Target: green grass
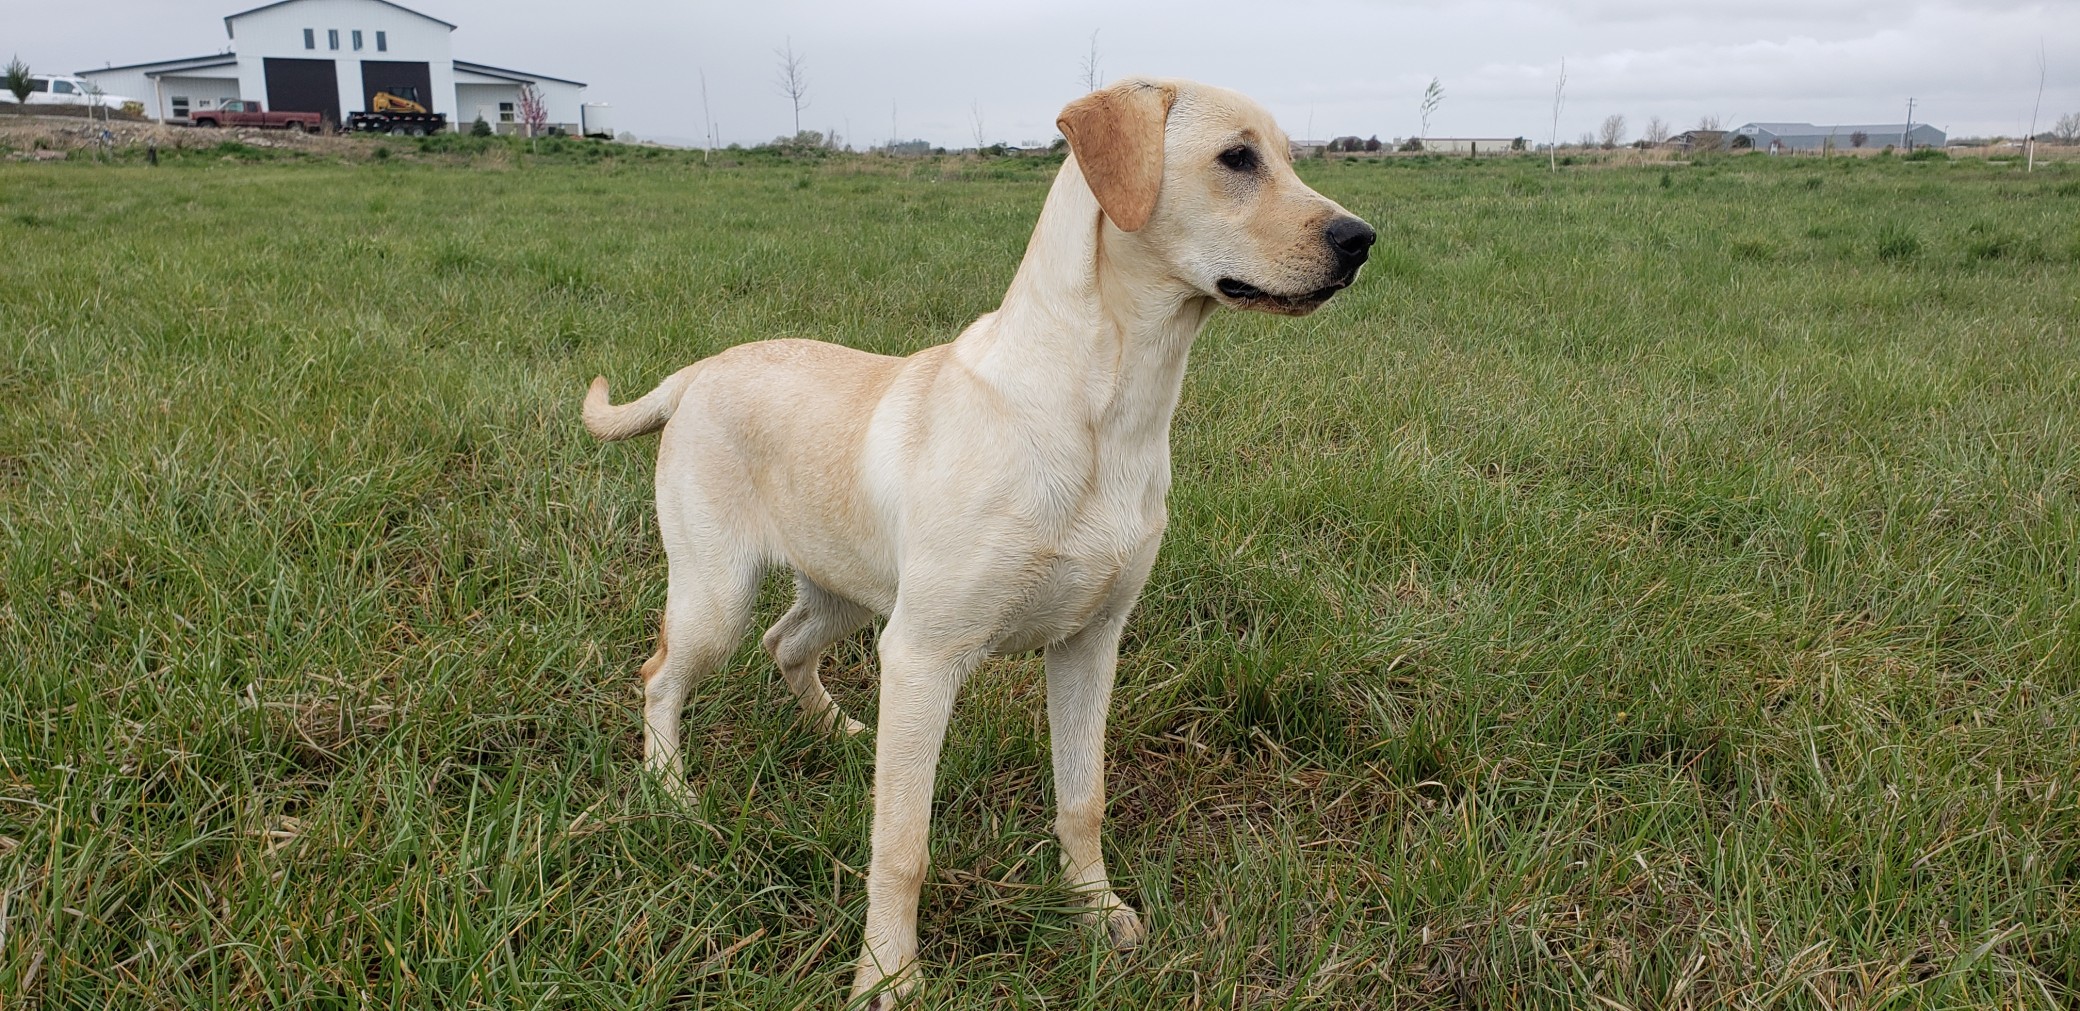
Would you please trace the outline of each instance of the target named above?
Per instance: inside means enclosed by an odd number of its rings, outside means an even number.
[[[2080,200],[2075,165],[1731,158],[1691,166],[1544,170],[1527,162],[1308,163],[1309,180],[1380,227],[1381,245],[1360,284],[1305,321],[1220,314],[1201,339],[1175,428],[1171,531],[1126,641],[1114,705],[1108,854],[1153,934],[1138,953],[1104,953],[1073,926],[1056,876],[1038,661],[993,660],[964,692],[940,772],[932,874],[921,911],[928,1007],[2065,1007],[2080,991]],[[639,778],[635,679],[664,591],[648,485],[654,440],[601,446],[576,421],[584,380],[604,372],[626,393],[735,342],[796,335],[903,353],[946,339],[997,300],[1021,253],[1053,165],[584,157],[431,164],[404,147],[386,161],[0,166],[0,1005],[53,1007],[838,1007],[860,937],[872,744],[809,733],[754,639],[689,709],[697,810],[654,798]],[[826,660],[839,702],[872,722],[871,636]]]

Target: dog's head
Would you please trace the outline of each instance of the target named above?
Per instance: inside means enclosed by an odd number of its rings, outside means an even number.
[[[1239,93],[1190,82],[1129,79],[1071,102],[1057,121],[1106,219],[1162,258],[1171,273],[1200,292],[1232,307],[1292,315],[1308,314],[1354,280],[1376,236],[1369,224],[1304,184],[1293,171],[1287,139],[1267,111]]]

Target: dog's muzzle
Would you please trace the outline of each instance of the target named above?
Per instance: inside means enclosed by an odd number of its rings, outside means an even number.
[[[1276,294],[1232,277],[1222,278],[1216,282],[1216,290],[1237,307],[1284,314],[1303,315],[1318,308],[1337,292],[1353,283],[1359,269],[1369,256],[1369,250],[1376,240],[1376,232],[1369,224],[1355,217],[1344,217],[1333,222],[1324,230],[1323,237],[1336,259],[1336,272],[1331,283],[1308,292],[1297,294]]]

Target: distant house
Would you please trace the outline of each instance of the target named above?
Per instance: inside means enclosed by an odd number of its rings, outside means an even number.
[[[1667,142],[1668,146],[1684,151],[1709,151],[1722,150],[1727,147],[1727,131],[1712,129],[1693,129],[1673,136]]]
[[[1743,125],[1731,132],[1729,142],[1732,146],[1751,147],[1756,150],[1819,151],[1831,145],[1836,151],[1859,148],[1881,149],[1887,146],[1912,147],[1942,147],[1947,137],[1943,131],[1927,124],[1914,124],[1910,132],[1906,124],[1851,124],[1821,125],[1785,122],[1758,122]]]
[[[1523,149],[1518,138],[1498,137],[1468,137],[1464,138],[1432,137],[1421,141],[1424,151],[1434,153],[1475,155],[1482,154],[1501,154]]]

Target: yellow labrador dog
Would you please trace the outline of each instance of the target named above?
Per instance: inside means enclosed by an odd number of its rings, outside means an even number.
[[[957,691],[990,655],[1044,649],[1060,846],[1067,880],[1116,946],[1133,946],[1145,933],[1137,913],[1113,891],[1101,851],[1105,723],[1121,630],[1158,552],[1171,477],[1168,432],[1192,341],[1217,305],[1304,316],[1353,281],[1376,235],[1370,226],[1295,177],[1285,137],[1265,110],[1235,92],[1180,80],[1128,80],[1073,101],[1057,120],[1070,148],[1002,304],[948,343],[899,359],[801,339],[744,344],[680,370],[635,402],[614,407],[601,377],[584,399],[584,424],[602,440],[663,430],[656,476],[657,513],[669,567],[668,599],[654,655],[643,665],[646,766],[682,794],[680,720],[690,688],[734,652],[764,572],[782,565],[794,571],[798,596],[762,641],[809,718],[850,733],[863,728],[838,711],[817,672],[825,647],[882,614],[880,691],[867,917],[854,994],[882,1000],[910,990],[936,764]]]

